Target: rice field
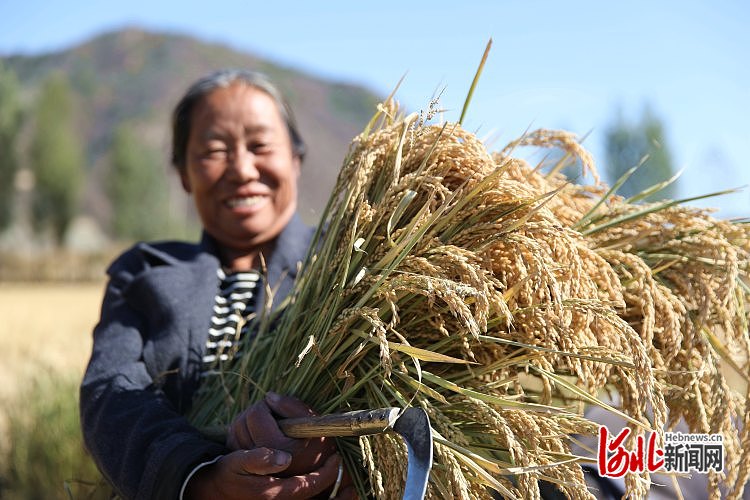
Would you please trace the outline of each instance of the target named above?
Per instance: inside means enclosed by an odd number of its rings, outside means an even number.
[[[91,332],[97,320],[104,287],[103,283],[68,284],[62,283],[32,283],[16,284],[0,283],[0,350],[3,354],[0,364],[0,399],[13,396],[24,379],[40,368],[48,367],[64,373],[82,374],[91,351]]]
[[[0,346],[3,356],[0,366],[0,497],[10,500],[35,498],[56,499],[82,498],[97,499],[109,498],[109,490],[83,448],[79,429],[77,389],[91,350],[91,332],[97,320],[104,283],[47,283],[0,283]]]

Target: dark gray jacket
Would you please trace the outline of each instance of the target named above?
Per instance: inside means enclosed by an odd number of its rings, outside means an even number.
[[[102,472],[125,499],[176,499],[185,476],[196,465],[226,452],[224,447],[207,439],[191,426],[183,416],[197,387],[218,283],[217,272],[219,264],[213,239],[205,236],[199,245],[180,242],[140,243],[121,255],[108,269],[109,280],[102,305],[101,318],[94,331],[93,352],[80,390],[80,412],[84,441]],[[296,215],[277,239],[275,248],[267,262],[267,278],[270,285],[279,287],[274,296],[276,304],[291,291],[298,263],[303,260],[313,233]],[[263,304],[262,286],[256,303]]]

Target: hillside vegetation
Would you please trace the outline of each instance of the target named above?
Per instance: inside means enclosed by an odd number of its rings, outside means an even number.
[[[291,102],[309,151],[301,178],[300,211],[307,222],[315,222],[330,190],[350,142],[372,115],[379,98],[360,86],[327,81],[228,47],[182,35],[150,32],[139,29],[125,29],[100,35],[86,42],[59,52],[39,55],[13,55],[0,58],[0,64],[17,78],[23,117],[21,131],[15,144],[21,169],[33,167],[33,147],[39,112],[34,112],[38,100],[50,79],[63,80],[68,86],[72,111],[69,119],[60,118],[59,126],[71,129],[81,142],[84,156],[83,181],[77,201],[77,214],[90,216],[106,234],[113,237],[112,195],[107,183],[113,172],[112,152],[117,131],[125,128],[132,137],[130,141],[145,167],[159,172],[152,182],[163,191],[159,203],[150,198],[133,199],[132,203],[153,207],[153,215],[167,221],[152,231],[161,236],[196,236],[196,225],[190,202],[183,193],[169,165],[169,120],[171,109],[190,83],[210,71],[226,67],[238,67],[264,72],[277,82]],[[12,183],[13,179],[2,179],[3,183]]]

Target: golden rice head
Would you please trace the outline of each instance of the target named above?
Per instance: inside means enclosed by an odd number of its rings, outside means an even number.
[[[379,482],[376,497],[384,499],[395,499],[403,497],[403,488],[406,483],[407,459],[407,450],[402,438],[391,433],[380,433],[369,438],[372,446],[375,462]]]
[[[661,287],[661,296],[670,298],[667,302],[661,301],[663,310],[673,309],[675,315],[685,318],[690,317],[692,321],[684,321],[681,326],[681,338],[673,334],[657,344],[666,360],[673,357],[676,342],[681,350],[709,349],[703,330],[711,332],[724,342],[731,352],[747,352],[746,312],[742,310],[738,298],[738,281],[743,266],[747,266],[747,255],[727,236],[732,234],[732,227],[728,222],[715,220],[702,211],[677,207],[661,211],[634,221],[626,222],[592,235],[591,242],[600,248],[613,249],[639,256],[631,258],[631,269],[638,258],[643,259],[648,268]],[[699,368],[702,359],[695,359]]]
[[[623,325],[602,320],[600,299],[620,303],[622,299],[618,277],[606,262],[588,247],[587,243],[576,233],[563,228],[546,206],[540,208],[532,204],[514,209],[497,227],[500,232],[511,226],[512,229],[485,246],[486,258],[491,261],[496,277],[511,294],[507,300],[513,314],[511,338],[525,343],[577,353],[580,349],[603,345],[632,353],[632,336],[622,334]],[[602,387],[609,378],[610,368],[602,363],[582,362],[575,358],[568,358],[558,367],[576,373],[592,392]],[[512,179],[501,178],[496,189],[487,192],[488,205],[498,206],[512,201],[538,198],[541,193]],[[638,358],[639,374],[632,380],[653,381],[646,352],[637,348],[634,353]],[[656,398],[658,407],[663,405],[651,383],[644,398],[629,398],[643,410],[645,401]],[[623,385],[640,389],[640,384]],[[616,316],[611,312],[603,318]]]
[[[547,205],[549,209],[565,227],[571,227],[576,223],[586,214],[593,209],[596,204],[606,193],[607,187],[600,183],[592,185],[581,185],[572,182],[561,173],[545,174],[534,168],[526,161],[522,159],[505,156],[499,153],[493,153],[495,164],[502,167],[507,178],[533,186],[539,193],[549,193],[557,190],[556,195],[550,199]],[[605,207],[597,211],[603,212]]]
[[[734,483],[727,494],[727,498],[738,499],[742,497],[745,488],[747,487],[750,480],[750,407],[747,405],[750,400],[750,384],[747,384],[745,394],[744,405],[739,407],[744,407],[744,411],[740,413],[741,417],[740,422],[741,431],[738,437],[740,444],[739,446],[740,450],[744,450],[739,457],[739,463],[736,469],[736,479]]]
[[[371,492],[375,498],[384,498],[385,493],[385,489],[383,485],[383,476],[377,465],[372,443],[373,438],[369,436],[361,436],[359,439],[359,444],[363,459],[363,463],[367,471],[371,488]]]
[[[562,484],[561,488],[568,498],[592,498],[586,489],[581,469],[578,464],[560,464],[557,458],[561,454],[570,454],[569,432],[581,434],[595,432],[594,427],[584,420],[573,417],[566,417],[559,419],[555,416],[526,411],[509,409],[496,409],[481,401],[473,399],[466,402],[471,405],[469,413],[472,417],[471,427],[480,429],[483,435],[508,448],[515,467],[522,468],[530,468],[528,472],[519,473],[517,486],[522,498],[540,498],[539,481],[544,476],[558,480]],[[537,470],[532,468],[548,466]]]
[[[626,293],[627,308],[623,315],[629,322],[641,328],[642,335],[647,330],[650,314],[669,321],[654,330],[653,347],[659,353],[653,357],[661,365],[659,372],[667,390],[665,398],[670,410],[670,421],[675,422],[683,418],[692,432],[711,432],[724,434],[728,476],[715,475],[710,478],[711,494],[716,496],[720,482],[730,485],[735,484],[742,475],[747,482],[746,466],[739,473],[736,465],[747,459],[747,452],[741,452],[739,435],[733,420],[746,414],[746,402],[731,391],[718,365],[718,356],[706,335],[713,335],[737,362],[746,367],[748,347],[747,315],[742,298],[746,293],[738,286],[748,262],[743,231],[737,224],[712,218],[707,211],[682,207],[670,207],[631,221],[626,221],[591,235],[590,240],[620,273],[626,288],[631,287],[632,293]],[[613,206],[612,218],[628,213],[639,208],[622,204]],[[634,274],[638,267],[644,268],[639,277]],[[648,300],[653,304],[654,312],[649,311]],[[655,283],[649,286],[649,273]]]
[[[601,183],[595,164],[593,157],[581,144],[577,136],[569,131],[558,130],[539,129],[528,133],[516,140],[511,142],[500,152],[500,156],[510,156],[515,149],[520,146],[532,146],[559,149],[569,154],[580,161],[584,174],[588,173],[592,175],[596,185]]]
[[[609,271],[606,275],[607,287],[601,287],[586,274],[587,262],[591,260],[592,253],[580,243],[580,239],[559,227],[538,225],[529,222],[510,237],[497,241],[489,250],[497,278],[509,289],[515,290],[507,302],[513,314],[512,329],[506,332],[498,331],[493,334],[528,344],[563,351],[577,353],[582,349],[600,346],[605,346],[638,358],[638,375],[630,374],[641,380],[652,380],[647,354],[641,348],[640,343],[633,343],[627,325],[621,324],[611,307],[601,301],[603,288],[607,297],[614,295],[616,276]],[[583,385],[593,392],[603,387],[610,377],[611,368],[607,364],[587,361],[578,358],[566,357],[555,360],[557,370],[575,373]],[[634,404],[645,405],[645,400],[633,398]]]
[[[427,493],[426,498],[434,500],[449,498],[464,500],[484,499],[488,500],[491,498],[488,491],[481,487],[468,481],[468,473],[449,448],[439,443],[434,443],[434,468],[431,474],[436,477],[435,484],[431,484]]]
[[[405,152],[402,168],[403,175],[415,172],[421,171],[428,175],[434,173],[443,176],[443,183],[450,191],[454,191],[467,182],[476,182],[496,169],[494,162],[483,143],[473,134],[463,129],[456,124],[448,124],[444,127],[432,125],[424,127],[420,136]]]
[[[604,248],[597,253],[617,272],[623,292],[624,306],[620,311],[620,316],[637,331],[645,344],[654,363],[654,368],[663,372],[667,370],[667,365],[676,355],[682,343],[683,325],[686,319],[685,307],[669,289],[655,280],[649,267],[638,256],[617,250]]]

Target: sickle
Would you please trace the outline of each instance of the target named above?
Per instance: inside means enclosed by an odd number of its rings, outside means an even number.
[[[406,483],[403,496],[403,500],[420,500],[424,498],[433,458],[432,434],[428,416],[424,409],[411,407],[404,409],[393,407],[371,410],[365,410],[311,417],[292,418],[279,421],[280,428],[287,436],[297,438],[362,436],[392,431],[402,436],[407,447],[408,466]]]

